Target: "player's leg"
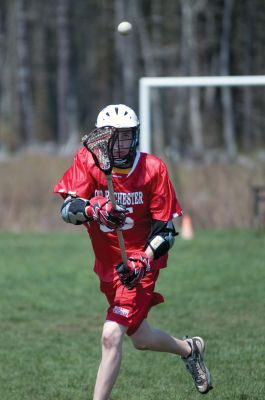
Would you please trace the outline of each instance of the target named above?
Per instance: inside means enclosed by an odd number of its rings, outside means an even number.
[[[130,336],[131,339],[135,347],[140,350],[147,350],[165,352],[173,353],[181,356],[182,361],[184,362],[188,371],[191,375],[198,391],[202,394],[206,394],[212,388],[211,375],[203,360],[205,346],[203,341],[200,337],[186,338],[184,340],[180,340],[158,329],[155,329],[149,326],[147,320],[144,320],[134,334]]]
[[[94,393],[93,400],[105,400],[109,399],[109,396],[114,385],[119,372],[121,360],[122,352],[122,346],[124,335],[126,332],[127,328],[113,321],[106,321],[103,327],[102,338],[102,357],[97,376]]]
[[[134,347],[140,350],[149,350],[153,351],[166,352],[176,354],[185,357],[189,356],[191,352],[191,347],[187,341],[178,339],[172,336],[161,330],[150,327],[146,319],[145,319],[134,334],[130,336],[133,343]]]

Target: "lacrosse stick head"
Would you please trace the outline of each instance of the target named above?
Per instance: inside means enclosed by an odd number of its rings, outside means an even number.
[[[92,155],[97,166],[103,173],[107,175],[111,174],[113,166],[113,161],[112,150],[115,140],[117,132],[117,128],[110,126],[106,126],[98,128],[83,136],[82,141],[83,144]]]

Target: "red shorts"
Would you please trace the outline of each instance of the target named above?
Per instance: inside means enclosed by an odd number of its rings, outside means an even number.
[[[101,281],[100,285],[100,289],[105,295],[110,305],[107,312],[106,320],[114,321],[124,326],[128,327],[127,333],[130,337],[136,331],[144,319],[146,318],[151,307],[164,302],[164,298],[161,294],[154,292],[155,284],[159,274],[159,270],[148,272],[146,276],[141,281],[136,288],[129,290],[123,286],[119,280],[112,282],[105,282]]]

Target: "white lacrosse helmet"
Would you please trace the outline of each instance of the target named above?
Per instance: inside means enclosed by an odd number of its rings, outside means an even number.
[[[98,115],[96,123],[96,127],[112,126],[118,128],[126,128],[137,127],[139,126],[139,122],[138,118],[133,110],[129,107],[123,104],[119,104],[115,105],[110,105],[104,108]]]
[[[107,126],[111,126],[117,128],[116,133],[111,152],[114,165],[119,168],[127,168],[131,167],[134,161],[136,154],[136,149],[139,143],[139,139],[140,125],[138,118],[133,110],[129,107],[123,104],[119,104],[115,105],[110,105],[104,108],[98,115],[96,123],[96,128],[101,128]],[[129,130],[133,138],[132,139],[130,145],[126,147],[127,153],[124,153],[124,140],[122,136],[124,132]],[[118,154],[114,154],[113,149],[116,146],[118,149]]]

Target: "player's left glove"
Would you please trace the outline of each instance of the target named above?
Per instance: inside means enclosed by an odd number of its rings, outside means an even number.
[[[150,271],[150,260],[144,252],[138,252],[129,257],[127,261],[127,266],[122,263],[116,266],[116,270],[122,283],[126,288],[130,290],[137,286],[141,280],[146,274],[146,272]]]

